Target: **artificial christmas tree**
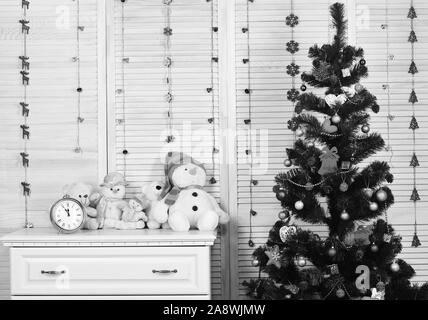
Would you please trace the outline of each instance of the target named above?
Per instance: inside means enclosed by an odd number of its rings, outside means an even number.
[[[402,248],[401,239],[382,217],[394,202],[394,197],[386,184],[394,181],[387,162],[375,161],[361,170],[356,165],[385,147],[385,143],[379,134],[370,132],[368,109],[377,113],[379,108],[375,97],[358,82],[368,75],[363,49],[346,45],[346,23],[343,4],[337,3],[329,7],[336,33],[332,44],[326,44],[321,47],[314,45],[309,51],[309,56],[313,61],[312,73],[302,73],[302,79],[307,85],[327,89],[325,98],[321,98],[312,93],[304,93],[299,96],[295,109],[296,115],[288,122],[288,126],[299,138],[292,149],[287,149],[287,158],[284,163],[289,170],[276,176],[273,190],[284,209],[279,215],[280,220],[271,229],[266,245],[255,250],[253,263],[261,272],[268,275],[245,283],[251,297],[261,299],[427,299],[428,286],[412,286],[409,280],[415,273],[414,269],[404,261],[396,257]],[[322,239],[313,232],[304,230],[290,223],[291,218],[314,224],[325,224],[328,228],[328,238]],[[370,221],[366,227],[360,223]],[[320,115],[324,117],[323,121],[318,120]],[[327,206],[323,207],[321,202],[326,202]]]

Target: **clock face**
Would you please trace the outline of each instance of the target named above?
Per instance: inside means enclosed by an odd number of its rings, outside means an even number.
[[[83,208],[79,201],[70,198],[66,198],[61,200],[54,204],[51,210],[51,220],[55,227],[64,232],[73,232],[78,230],[83,225],[85,218],[85,213]]]

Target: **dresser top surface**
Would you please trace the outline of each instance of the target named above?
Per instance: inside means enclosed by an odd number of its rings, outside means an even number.
[[[187,232],[175,232],[171,230],[108,230],[110,229],[92,231],[86,230],[81,230],[72,234],[64,234],[58,233],[54,228],[35,228],[33,229],[24,229],[13,232],[6,235],[0,239],[5,246],[15,247],[26,246],[122,246],[141,246],[182,245],[193,246],[198,245],[209,246],[213,244],[217,236],[217,231],[210,232],[194,230]]]

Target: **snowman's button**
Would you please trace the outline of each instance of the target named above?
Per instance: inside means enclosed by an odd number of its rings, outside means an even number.
[[[197,206],[193,206],[192,209],[193,211],[197,211],[198,209],[198,207]]]
[[[197,192],[193,192],[192,195],[193,197],[197,197],[198,195],[198,193]]]

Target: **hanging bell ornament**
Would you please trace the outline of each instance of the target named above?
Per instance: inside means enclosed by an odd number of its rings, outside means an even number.
[[[377,190],[376,196],[377,200],[381,202],[383,202],[387,200],[387,193],[383,190],[379,190],[378,192]]]
[[[304,208],[304,204],[303,202],[299,200],[299,201],[296,202],[294,206],[296,210],[300,210],[299,211],[303,209]]]
[[[343,210],[343,213],[342,211],[340,218],[341,216],[341,219],[345,221],[349,220],[350,216],[348,212],[345,211],[347,210]]]
[[[254,259],[252,262],[252,266],[256,267],[259,266],[260,263],[258,259]]]
[[[303,267],[306,266],[307,263],[305,258],[303,257],[299,257],[297,261],[297,263],[299,267]]]
[[[284,161],[284,166],[287,167],[291,167],[292,165],[292,164],[291,160],[287,159]]]
[[[363,125],[361,130],[362,130],[363,133],[367,134],[370,130],[370,129],[369,125]]]
[[[374,202],[371,202],[369,207],[371,211],[377,211],[378,209],[378,204]]]
[[[303,130],[299,128],[300,129],[295,130],[297,131],[295,132],[297,137],[302,137],[304,134]]]
[[[365,188],[363,191],[364,195],[369,199],[371,199],[373,195],[374,192],[373,189],[369,188]]]
[[[331,119],[332,123],[336,124],[340,123],[341,119],[341,117],[337,114],[335,114]]]
[[[398,263],[397,262],[393,262],[395,263],[392,263],[390,267],[391,269],[391,271],[396,272],[398,272],[400,269],[400,267]]]
[[[336,296],[339,298],[343,298],[345,295],[345,291],[343,289],[339,288],[336,292]]]
[[[375,243],[373,243],[370,248],[370,250],[374,253],[378,252],[379,248],[378,247]]]
[[[331,257],[334,257],[336,255],[337,251],[333,245],[328,251],[328,255]]]
[[[347,192],[349,187],[347,183],[346,182],[342,182],[339,187],[340,191],[343,192]]]

